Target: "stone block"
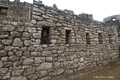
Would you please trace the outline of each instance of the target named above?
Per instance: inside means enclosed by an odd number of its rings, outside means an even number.
[[[23,65],[31,65],[35,62],[33,61],[35,60],[28,58],[23,61]]]
[[[18,76],[20,77],[13,77],[9,79],[11,80],[27,80],[27,78],[22,76]]]
[[[55,76],[53,75],[59,75],[63,73],[64,71],[64,69],[56,69],[51,72],[49,72],[49,75]]]
[[[23,43],[20,38],[15,38],[12,45],[15,47],[22,47],[23,45]]]
[[[5,45],[11,45],[12,41],[10,38],[10,40],[8,39],[4,39],[3,41],[2,39],[2,44]]]
[[[4,57],[7,56],[7,51],[3,50],[0,50],[0,57]]]
[[[41,63],[37,68],[37,70],[44,70],[51,69],[53,67],[52,64],[53,63],[49,63],[45,62],[46,63]]]

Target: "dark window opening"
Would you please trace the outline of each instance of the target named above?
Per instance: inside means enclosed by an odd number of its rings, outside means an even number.
[[[103,43],[102,38],[102,33],[98,33],[98,36],[99,44],[102,44]]]
[[[108,34],[109,39],[109,43],[112,43],[111,34]]]
[[[89,33],[86,33],[86,43],[89,44],[90,44],[90,37]]]
[[[50,27],[44,27],[42,28],[41,39],[41,44],[49,44],[50,42],[49,41],[49,37]]]
[[[71,30],[66,30],[66,44],[70,43],[69,42],[70,34]]]
[[[0,15],[7,15],[8,9],[7,7],[0,7]]]

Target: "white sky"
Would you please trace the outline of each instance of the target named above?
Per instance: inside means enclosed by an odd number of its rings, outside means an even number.
[[[79,14],[84,13],[93,14],[93,17],[95,20],[102,21],[103,19],[104,18],[112,15],[116,15],[120,14],[120,0],[41,0],[45,5],[52,6],[54,4],[56,4],[58,8],[63,10],[66,9],[73,10],[75,14]],[[21,0],[22,3],[24,1],[32,3],[34,1],[32,0]],[[10,0],[12,1],[14,0]]]

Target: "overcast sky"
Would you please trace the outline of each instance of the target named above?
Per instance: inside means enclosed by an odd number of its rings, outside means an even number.
[[[79,14],[84,13],[93,14],[93,17],[95,20],[102,21],[103,19],[104,18],[112,15],[116,15],[120,14],[120,0],[41,0],[45,5],[52,6],[54,4],[56,4],[58,8],[63,10],[66,9],[73,10],[75,14]],[[32,0],[21,0],[22,2],[24,1],[32,3],[34,1]],[[12,1],[14,0],[10,0]]]

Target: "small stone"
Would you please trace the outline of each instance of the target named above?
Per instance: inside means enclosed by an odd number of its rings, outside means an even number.
[[[27,76],[33,74],[35,72],[35,68],[34,67],[30,67],[32,68],[29,68],[24,71],[24,75]]]
[[[28,58],[23,61],[23,65],[31,65],[35,62],[33,61],[35,60]]]
[[[35,51],[35,46],[30,46],[29,48],[28,46],[28,51]]]
[[[38,22],[36,20],[32,20],[31,22],[32,24],[36,24]]]
[[[46,71],[41,71],[39,74],[40,79],[42,77],[43,77],[47,76],[48,72]]]
[[[55,40],[51,40],[51,43],[54,44],[58,41]]]
[[[48,51],[42,51],[42,56],[47,56],[45,57],[50,56],[50,52]]]
[[[12,72],[12,76],[20,76],[23,72],[23,70],[13,70]]]
[[[38,55],[38,53],[36,52],[31,52],[31,56],[33,57],[37,57]]]
[[[25,46],[29,46],[31,42],[31,40],[25,40],[24,43]]]
[[[33,15],[32,18],[36,20],[43,20],[43,18],[39,16]]]
[[[55,75],[58,75],[63,73],[64,71],[64,69],[58,69],[54,70],[54,71],[49,73],[49,75],[53,75],[51,76]]]
[[[12,31],[16,28],[10,25],[8,25],[2,28],[3,31]]]
[[[53,61],[53,58],[51,57],[46,57],[46,61],[51,62]]]
[[[22,76],[18,76],[20,77],[13,77],[9,80],[27,80],[27,78]]]
[[[1,60],[2,61],[4,62],[8,61],[8,57],[2,57]]]
[[[20,37],[21,35],[21,33],[14,31],[15,32],[11,32],[11,36],[14,37]]]
[[[4,62],[0,61],[0,68],[3,67],[3,63]]]
[[[80,59],[80,62],[84,62],[84,58],[82,56]]]
[[[13,43],[12,45],[15,47],[22,47],[23,45],[23,43],[20,38],[16,38]]]
[[[23,54],[24,56],[28,57],[32,56],[31,55],[29,51],[25,51]]]
[[[8,38],[10,36],[6,34],[7,35],[0,35],[0,39]]]
[[[13,63],[11,62],[4,62],[4,66],[5,68],[9,68],[13,66]]]
[[[13,61],[18,61],[20,59],[18,57],[13,55],[14,56],[10,56],[9,59],[9,60],[15,62]]]
[[[7,56],[7,51],[1,50],[0,51],[0,57],[4,57]]]
[[[27,32],[23,32],[23,34],[22,34],[24,38],[30,38],[30,34]]]
[[[52,68],[52,63],[46,63],[48,62],[45,63],[41,63],[37,68],[37,70],[46,70]]]
[[[15,54],[20,57],[21,55],[22,57],[22,51],[17,51]]]
[[[12,42],[12,40],[8,40],[4,39],[6,40],[2,40],[2,44],[6,45],[10,45]]]
[[[41,37],[41,34],[39,33],[34,33],[33,36],[33,38],[38,39],[42,38]]]
[[[9,68],[0,68],[0,74],[4,74],[7,73],[8,69]]]
[[[38,47],[34,50],[38,52],[39,52],[43,50],[43,48],[42,47]]]
[[[7,79],[6,80],[10,78],[11,76],[10,77],[10,72],[6,73],[3,77],[3,79]]]
[[[35,74],[33,74],[27,77],[29,78],[27,79],[32,80],[37,80],[38,76]]]
[[[45,62],[45,57],[35,57],[35,63],[39,63],[38,64],[42,62]]]

